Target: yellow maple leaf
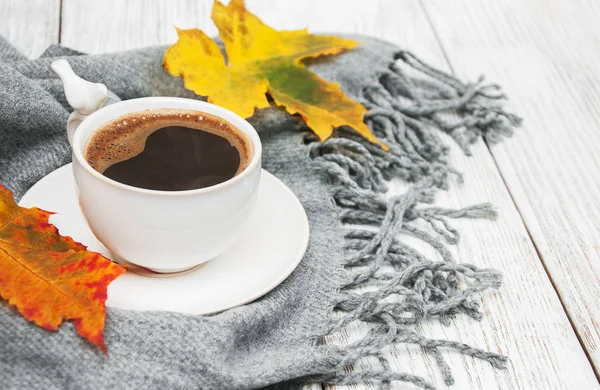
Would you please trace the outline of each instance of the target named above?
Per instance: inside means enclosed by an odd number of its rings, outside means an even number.
[[[323,80],[304,66],[302,60],[325,55],[334,55],[353,48],[358,42],[331,36],[309,34],[306,30],[278,31],[266,25],[257,17],[246,10],[243,0],[233,0],[226,6],[215,0],[212,13],[212,18],[224,43],[228,61],[226,62],[217,44],[199,29],[178,30],[178,41],[167,50],[164,56],[163,66],[171,75],[183,77],[185,87],[200,95],[208,97],[208,101],[231,110],[245,118],[252,116],[256,108],[264,108],[270,106],[265,93],[270,94],[277,105],[283,106],[291,114],[299,114],[322,141],[330,137],[334,128],[345,125],[349,126],[371,141],[379,143],[363,120],[367,110],[360,104],[352,100],[343,93],[338,84]]]

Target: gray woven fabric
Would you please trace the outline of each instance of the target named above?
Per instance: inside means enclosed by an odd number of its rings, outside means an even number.
[[[297,194],[308,214],[311,232],[308,252],[294,273],[276,289],[254,302],[213,316],[194,316],[161,312],[131,312],[109,308],[105,332],[108,357],[77,335],[72,324],[63,324],[57,332],[45,331],[29,323],[4,301],[0,306],[0,387],[5,389],[114,388],[190,389],[253,388],[274,385],[285,387],[311,382],[334,383],[373,382],[387,389],[392,381],[408,381],[427,389],[435,385],[410,373],[393,372],[381,350],[392,343],[418,344],[436,360],[447,384],[453,383],[450,367],[444,361],[442,349],[450,349],[486,360],[501,369],[506,358],[449,340],[433,340],[415,332],[414,325],[424,321],[448,321],[453,315],[464,314],[480,319],[478,293],[501,285],[500,273],[456,263],[444,245],[456,243],[459,234],[449,225],[448,218],[492,218],[495,214],[487,203],[453,211],[429,206],[437,189],[446,187],[448,181],[461,178],[448,164],[448,150],[439,135],[445,131],[468,153],[468,144],[482,135],[493,141],[509,133],[519,119],[503,111],[495,102],[502,97],[496,86],[463,83],[424,64],[410,54],[382,41],[354,36],[364,44],[349,53],[313,62],[310,68],[326,79],[340,83],[345,92],[372,110],[365,119],[376,135],[390,147],[389,153],[363,141],[348,129],[338,129],[335,137],[324,143],[317,142],[301,121],[274,107],[259,111],[250,119],[260,134],[264,147],[263,167],[285,182]],[[88,56],[60,46],[51,46],[40,59],[27,60],[0,38],[0,181],[19,199],[32,184],[71,159],[64,129],[69,112],[60,82],[49,66],[57,56],[66,56],[76,73],[89,80],[106,84],[110,92],[107,103],[144,96],[195,96],[183,88],[181,81],[166,74],[161,67],[164,48],[150,48],[122,53]],[[374,329],[355,343],[345,347],[323,344],[323,336],[335,333],[354,321],[370,322]],[[412,234],[437,248],[445,262],[430,261],[395,237],[400,232]],[[391,199],[385,198],[386,180],[396,177],[413,184],[407,193]],[[344,367],[368,355],[380,361],[368,370],[348,370]],[[359,294],[354,287],[375,283],[380,287],[371,293]]]

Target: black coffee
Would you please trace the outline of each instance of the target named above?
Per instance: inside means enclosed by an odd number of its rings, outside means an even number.
[[[241,131],[222,119],[199,111],[167,109],[160,109],[133,113],[118,118],[106,124],[93,135],[86,148],[86,159],[91,166],[106,177],[125,184],[146,189],[169,191],[191,190],[207,187],[227,181],[246,168],[251,156],[251,143]]]

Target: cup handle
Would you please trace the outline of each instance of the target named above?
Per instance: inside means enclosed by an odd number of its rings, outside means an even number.
[[[98,83],[92,83],[81,78],[75,74],[67,60],[63,59],[55,60],[51,65],[51,68],[62,80],[66,97],[69,104],[74,110],[68,118],[67,127],[68,142],[72,145],[73,136],[76,129],[84,119],[102,106],[107,96],[107,89],[105,85]]]

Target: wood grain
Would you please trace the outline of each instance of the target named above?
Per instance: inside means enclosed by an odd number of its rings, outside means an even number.
[[[175,27],[188,28],[212,24],[210,17],[212,6],[212,1],[180,1],[158,0],[147,1],[139,0],[118,1],[80,0],[63,0],[63,15],[61,33],[61,43],[75,49],[91,53],[118,51],[153,45],[173,43],[177,38]],[[211,30],[216,33],[216,27]]]
[[[490,148],[526,224],[544,263],[575,327],[597,370],[600,366],[600,227],[600,160],[597,153],[600,148],[600,32],[598,25],[600,3],[593,1],[538,0],[526,2],[504,0],[486,4],[464,0],[449,4],[443,1],[427,3],[427,9],[455,70],[460,74],[470,74],[479,69],[504,86],[511,97],[512,103],[525,118],[524,128],[508,141]],[[454,28],[459,20],[463,28]]]
[[[533,389],[599,388],[598,383],[531,242],[518,212],[485,144],[481,142],[473,147],[474,156],[468,159],[455,146],[452,163],[466,176],[466,183],[440,195],[438,204],[456,207],[489,200],[498,206],[501,217],[497,222],[477,221],[460,221],[456,223],[463,234],[463,240],[453,250],[459,261],[500,269],[505,272],[505,285],[498,293],[484,295],[484,305],[487,315],[480,324],[464,318],[457,318],[450,327],[445,328],[435,323],[428,324],[418,331],[431,338],[449,338],[490,350],[508,354],[512,359],[507,371],[495,371],[489,364],[450,353],[445,354],[456,375],[455,389]],[[174,27],[199,27],[213,35],[216,31],[210,20],[211,1],[85,1],[63,0],[62,42],[74,48],[94,53],[132,48],[147,45],[172,43],[175,39]],[[360,1],[355,0],[284,2],[266,1],[248,1],[248,8],[274,27],[290,29],[308,26],[313,31],[357,32],[376,36],[410,49],[436,66],[446,66],[443,53],[420,5],[417,0]],[[406,371],[432,378],[440,388],[445,388],[433,360],[423,357],[418,349],[394,345],[388,353],[395,370]],[[356,326],[328,341],[342,343],[357,338],[366,327]],[[436,256],[432,249],[412,240],[416,247],[432,257]],[[470,71],[465,75],[475,79],[480,69]],[[453,28],[463,28],[462,21],[457,20]],[[494,48],[488,47],[482,56],[490,55]],[[398,383],[394,388],[410,388]]]
[[[60,0],[0,0],[0,34],[10,42],[25,55],[29,57],[34,57],[39,56],[51,43],[58,43],[60,19]]]

